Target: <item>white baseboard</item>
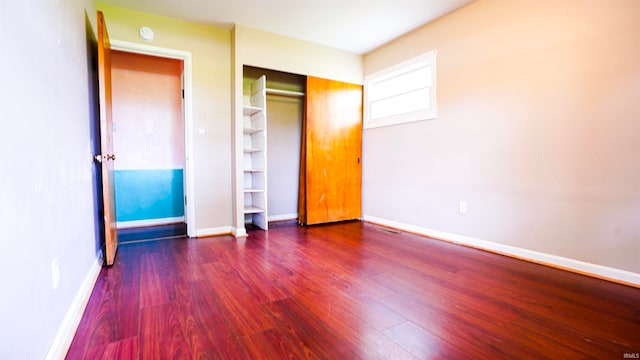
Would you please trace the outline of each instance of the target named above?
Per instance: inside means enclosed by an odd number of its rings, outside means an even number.
[[[288,213],[290,214],[270,215],[269,214],[268,221],[278,221],[297,220],[298,218],[298,213]]]
[[[50,347],[45,359],[49,360],[58,359],[64,359],[68,351],[92,292],[102,267],[102,257],[98,257],[94,262],[72,302],[61,324],[58,329],[55,339]]]
[[[232,233],[232,227],[230,226],[225,226],[223,227],[196,229],[196,234],[195,232],[196,237],[203,237],[214,236],[230,234]]]
[[[116,223],[117,229],[124,229],[128,228],[141,227],[161,225],[179,223],[185,222],[185,217],[184,216],[180,217],[161,218],[144,220],[126,221],[121,221]]]
[[[409,232],[418,234],[437,239],[468,246],[528,261],[558,268],[635,287],[640,287],[640,274],[563,257],[539,252],[474,238],[452,233],[445,232],[412,225],[381,218],[366,215],[362,218],[368,222]]]
[[[246,228],[242,227],[243,228],[233,228],[231,229],[231,233],[234,237],[239,238],[243,237],[247,237],[248,235],[246,231]]]
[[[213,236],[226,235],[230,234],[236,238],[241,237],[247,237],[246,228],[235,228],[231,226],[223,226],[225,227],[210,228],[198,229],[195,231],[196,237],[204,237]]]

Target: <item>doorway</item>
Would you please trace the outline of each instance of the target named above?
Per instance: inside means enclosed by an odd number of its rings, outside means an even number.
[[[182,77],[182,95],[184,130],[184,149],[185,153],[184,176],[184,197],[185,205],[184,207],[187,237],[196,237],[195,206],[195,197],[193,172],[193,142],[192,138],[193,120],[193,75],[192,54],[186,51],[160,47],[153,45],[130,42],[116,39],[111,39],[110,44],[112,50],[134,53],[181,60],[183,68]]]
[[[268,69],[244,65],[243,70],[243,93],[248,94],[252,83],[262,76],[266,76],[267,146],[267,189],[268,219],[268,223],[294,220],[298,218],[297,208],[298,204],[300,156],[302,128],[304,109],[304,96],[306,76]]]
[[[115,50],[112,53],[112,91],[114,152],[117,156],[114,174],[118,236],[121,242],[146,240],[187,235],[185,212],[185,133],[182,91],[184,66],[183,60]]]

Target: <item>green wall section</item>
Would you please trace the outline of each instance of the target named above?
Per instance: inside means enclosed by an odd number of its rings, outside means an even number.
[[[184,202],[183,169],[164,169],[162,170],[116,170],[114,175],[116,204],[116,217],[118,222],[127,221],[133,221],[184,216]]]

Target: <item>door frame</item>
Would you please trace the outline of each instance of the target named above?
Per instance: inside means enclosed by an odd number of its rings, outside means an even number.
[[[192,237],[196,237],[195,212],[195,204],[193,170],[193,138],[192,134],[193,124],[193,117],[192,72],[192,56],[191,52],[119,40],[115,39],[111,39],[111,49],[114,50],[166,58],[177,59],[183,61],[183,70],[182,79],[184,91],[183,108],[184,136],[185,158],[185,180],[184,193],[186,201],[185,208],[185,221],[187,225],[187,236]]]

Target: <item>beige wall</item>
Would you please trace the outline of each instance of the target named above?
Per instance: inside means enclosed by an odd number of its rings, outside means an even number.
[[[364,56],[364,69],[367,74],[432,49],[438,50],[438,97],[439,117],[435,120],[367,130],[364,134],[364,211],[367,215],[640,273],[640,40],[640,2],[635,0],[593,1],[566,1],[480,0]],[[459,200],[468,200],[468,215],[457,214]]]
[[[308,75],[358,84],[362,84],[362,56],[352,53],[268,32],[239,25],[235,26],[238,47],[237,51],[242,55],[238,60],[242,64],[303,75]]]
[[[227,227],[231,224],[231,153],[231,110],[229,105],[231,100],[230,51],[230,31],[209,26],[181,21],[102,4],[98,4],[98,8],[103,11],[111,39],[126,41],[191,52],[193,69],[193,153],[195,214],[196,230]],[[155,30],[155,38],[150,44],[139,37],[138,31],[141,26],[149,26]],[[200,133],[199,129],[205,129],[204,135]]]

